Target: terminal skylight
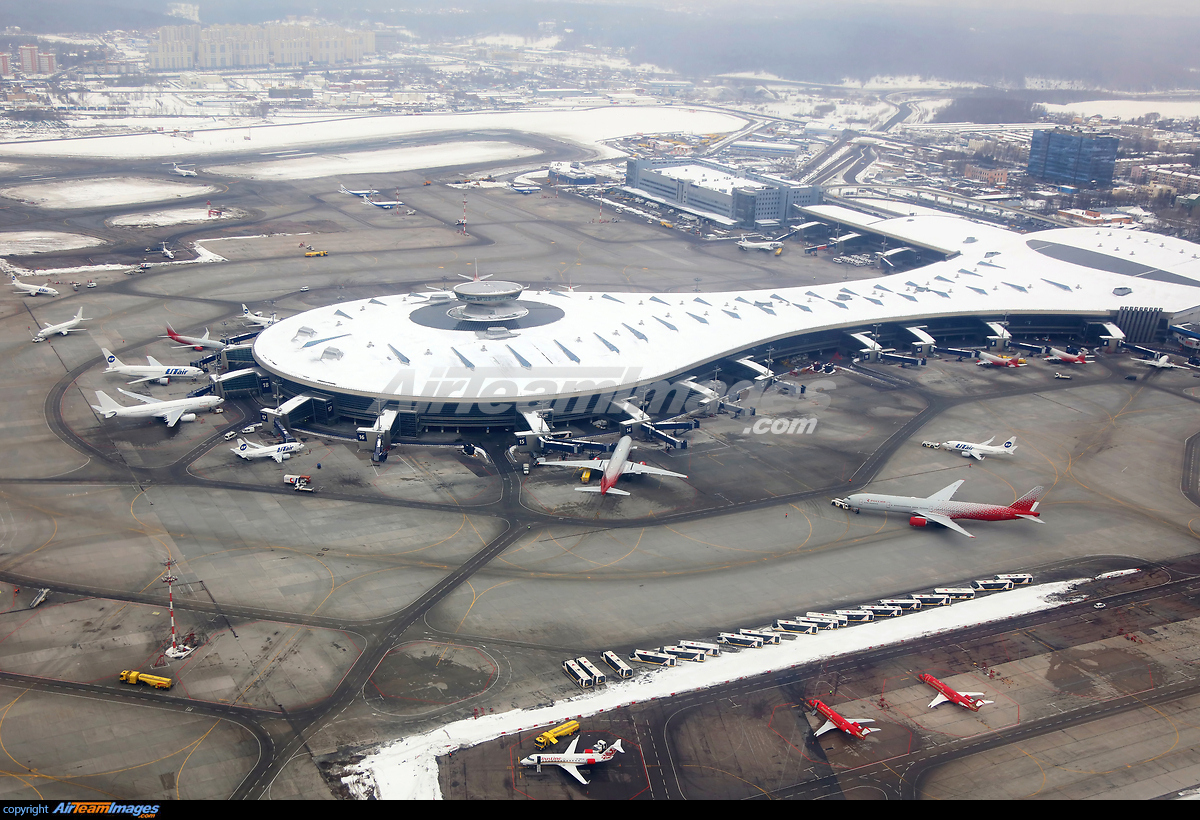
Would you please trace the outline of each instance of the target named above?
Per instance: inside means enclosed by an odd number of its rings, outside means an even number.
[[[686,314],[699,322],[704,324],[708,324],[708,321],[704,318],[695,314],[689,312]]]
[[[620,350],[614,345],[598,333],[594,333],[597,339],[598,339],[607,347],[613,352],[620,353]]]
[[[661,318],[655,316],[654,318],[660,323],[670,329],[674,331],[678,331],[677,327]]]
[[[324,338],[311,340],[302,345],[302,349],[309,348],[320,344],[351,335],[350,333],[346,333]]]
[[[475,369],[474,364],[455,348],[451,345],[450,349],[468,369],[473,370]]]
[[[395,355],[399,361],[406,365],[411,363],[409,359],[401,353],[393,346],[390,344],[386,345],[391,351]]]
[[[581,363],[581,360],[570,350],[560,342],[558,340],[554,340],[556,345],[566,354],[569,359],[576,363]]]
[[[506,345],[507,348],[518,361],[524,369],[532,369],[532,364],[527,360],[510,345]]]
[[[626,323],[622,323],[623,327],[630,331],[634,336],[643,341],[649,341],[648,337],[641,332],[632,327]]]

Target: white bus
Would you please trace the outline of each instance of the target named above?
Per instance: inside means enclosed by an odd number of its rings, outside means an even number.
[[[836,629],[841,626],[841,622],[837,618],[806,615],[801,616],[796,616],[794,620],[802,622],[816,623],[822,629]]]
[[[835,614],[841,616],[845,616],[850,624],[869,622],[874,620],[874,616],[871,611],[864,609],[858,609],[856,610],[835,610]]]
[[[585,689],[593,687],[593,678],[587,673],[571,658],[562,662],[562,668],[565,674],[578,686]]]
[[[975,595],[975,589],[971,588],[935,588],[933,593],[948,596],[953,600],[967,600],[974,599]]]
[[[747,635],[727,633],[719,633],[718,637],[718,641],[732,646],[744,648],[760,648],[763,644],[761,637]]]
[[[602,658],[606,664],[610,666],[618,677],[625,679],[630,678],[633,674],[633,670],[614,652],[610,650],[603,653]]]
[[[881,605],[898,607],[903,611],[916,611],[922,608],[921,602],[912,597],[900,599],[884,599],[880,601]]]
[[[1032,584],[1033,578],[1031,574],[1018,573],[1016,574],[996,574],[997,579],[1009,580],[1013,582],[1014,586],[1019,586]]]
[[[810,611],[805,614],[805,618],[824,618],[836,620],[840,626],[845,626],[849,621],[848,617],[832,612],[814,612]]]
[[[630,654],[629,659],[638,662],[663,666],[677,666],[677,659],[673,656],[651,650],[634,649]]]
[[[707,654],[702,650],[689,648],[681,646],[672,645],[659,648],[659,652],[673,656],[680,659],[696,662],[702,662],[707,658]]]
[[[606,675],[587,658],[581,656],[575,660],[583,670],[593,678],[593,686],[598,685],[606,684]]]
[[[992,579],[978,580],[974,582],[975,587],[981,591],[1003,591],[1012,589],[1014,585],[1012,580],[996,578],[998,579]]]
[[[780,644],[780,636],[772,632],[768,632],[759,630],[743,629],[739,629],[739,634],[758,638],[762,639],[764,644]]]
[[[876,618],[891,617],[899,617],[903,612],[901,607],[883,604],[878,605],[865,605],[861,608],[872,613]]]
[[[950,596],[942,594],[926,593],[918,593],[911,596],[916,600],[920,602],[923,606],[947,606],[951,604],[952,600]]]
[[[703,650],[708,656],[718,656],[722,653],[719,646],[715,644],[684,640],[680,640],[676,644],[685,648]]]
[[[817,624],[810,622],[806,622],[776,619],[773,624],[773,629],[795,634],[816,634],[819,628]]]

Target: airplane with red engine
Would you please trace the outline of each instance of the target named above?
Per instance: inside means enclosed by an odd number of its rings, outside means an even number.
[[[977,352],[977,364],[981,366],[1010,367],[1014,368],[1026,366],[1025,360],[1020,358],[999,356],[981,350]]]
[[[925,673],[917,675],[919,680],[929,685],[939,693],[930,703],[928,708],[935,708],[944,702],[950,702],[967,709],[977,712],[984,705],[993,703],[993,701],[981,700],[985,693],[979,692],[958,692],[932,675]]]
[[[969,537],[975,537],[956,523],[954,519],[993,521],[1021,519],[1042,523],[1036,510],[1045,491],[1043,487],[1038,486],[1007,506],[983,503],[952,501],[952,497],[965,480],[961,479],[925,498],[895,496],[870,493],[858,493],[842,498],[834,498],[831,505],[858,513],[862,510],[900,513],[910,516],[909,522],[912,527],[926,527],[934,523]]]
[[[1045,361],[1057,361],[1074,364],[1086,364],[1088,361],[1086,352],[1082,350],[1074,354],[1068,352],[1054,347],[1051,347]]]
[[[581,492],[627,496],[631,494],[614,486],[621,475],[651,475],[687,479],[686,475],[635,462],[629,459],[630,450],[634,449],[631,436],[621,436],[611,456],[607,459],[552,461],[545,462],[542,466],[577,468],[596,470],[601,473],[599,486],[577,487],[576,491]]]

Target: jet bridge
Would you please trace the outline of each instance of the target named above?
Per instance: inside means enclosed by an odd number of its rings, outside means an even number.
[[[936,340],[925,330],[925,326],[912,326],[904,328],[918,340],[913,345],[918,356],[927,357],[936,344]]]
[[[356,436],[357,440],[366,444],[373,449],[372,462],[378,463],[386,461],[388,450],[392,443],[392,436],[399,413],[394,409],[384,409],[378,417],[372,427],[357,427]]]

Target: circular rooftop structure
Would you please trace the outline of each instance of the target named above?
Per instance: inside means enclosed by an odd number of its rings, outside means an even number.
[[[447,315],[458,321],[485,324],[503,323],[519,319],[528,315],[529,309],[517,301],[525,288],[517,282],[474,280],[457,285],[452,289],[460,303],[447,311]]]

